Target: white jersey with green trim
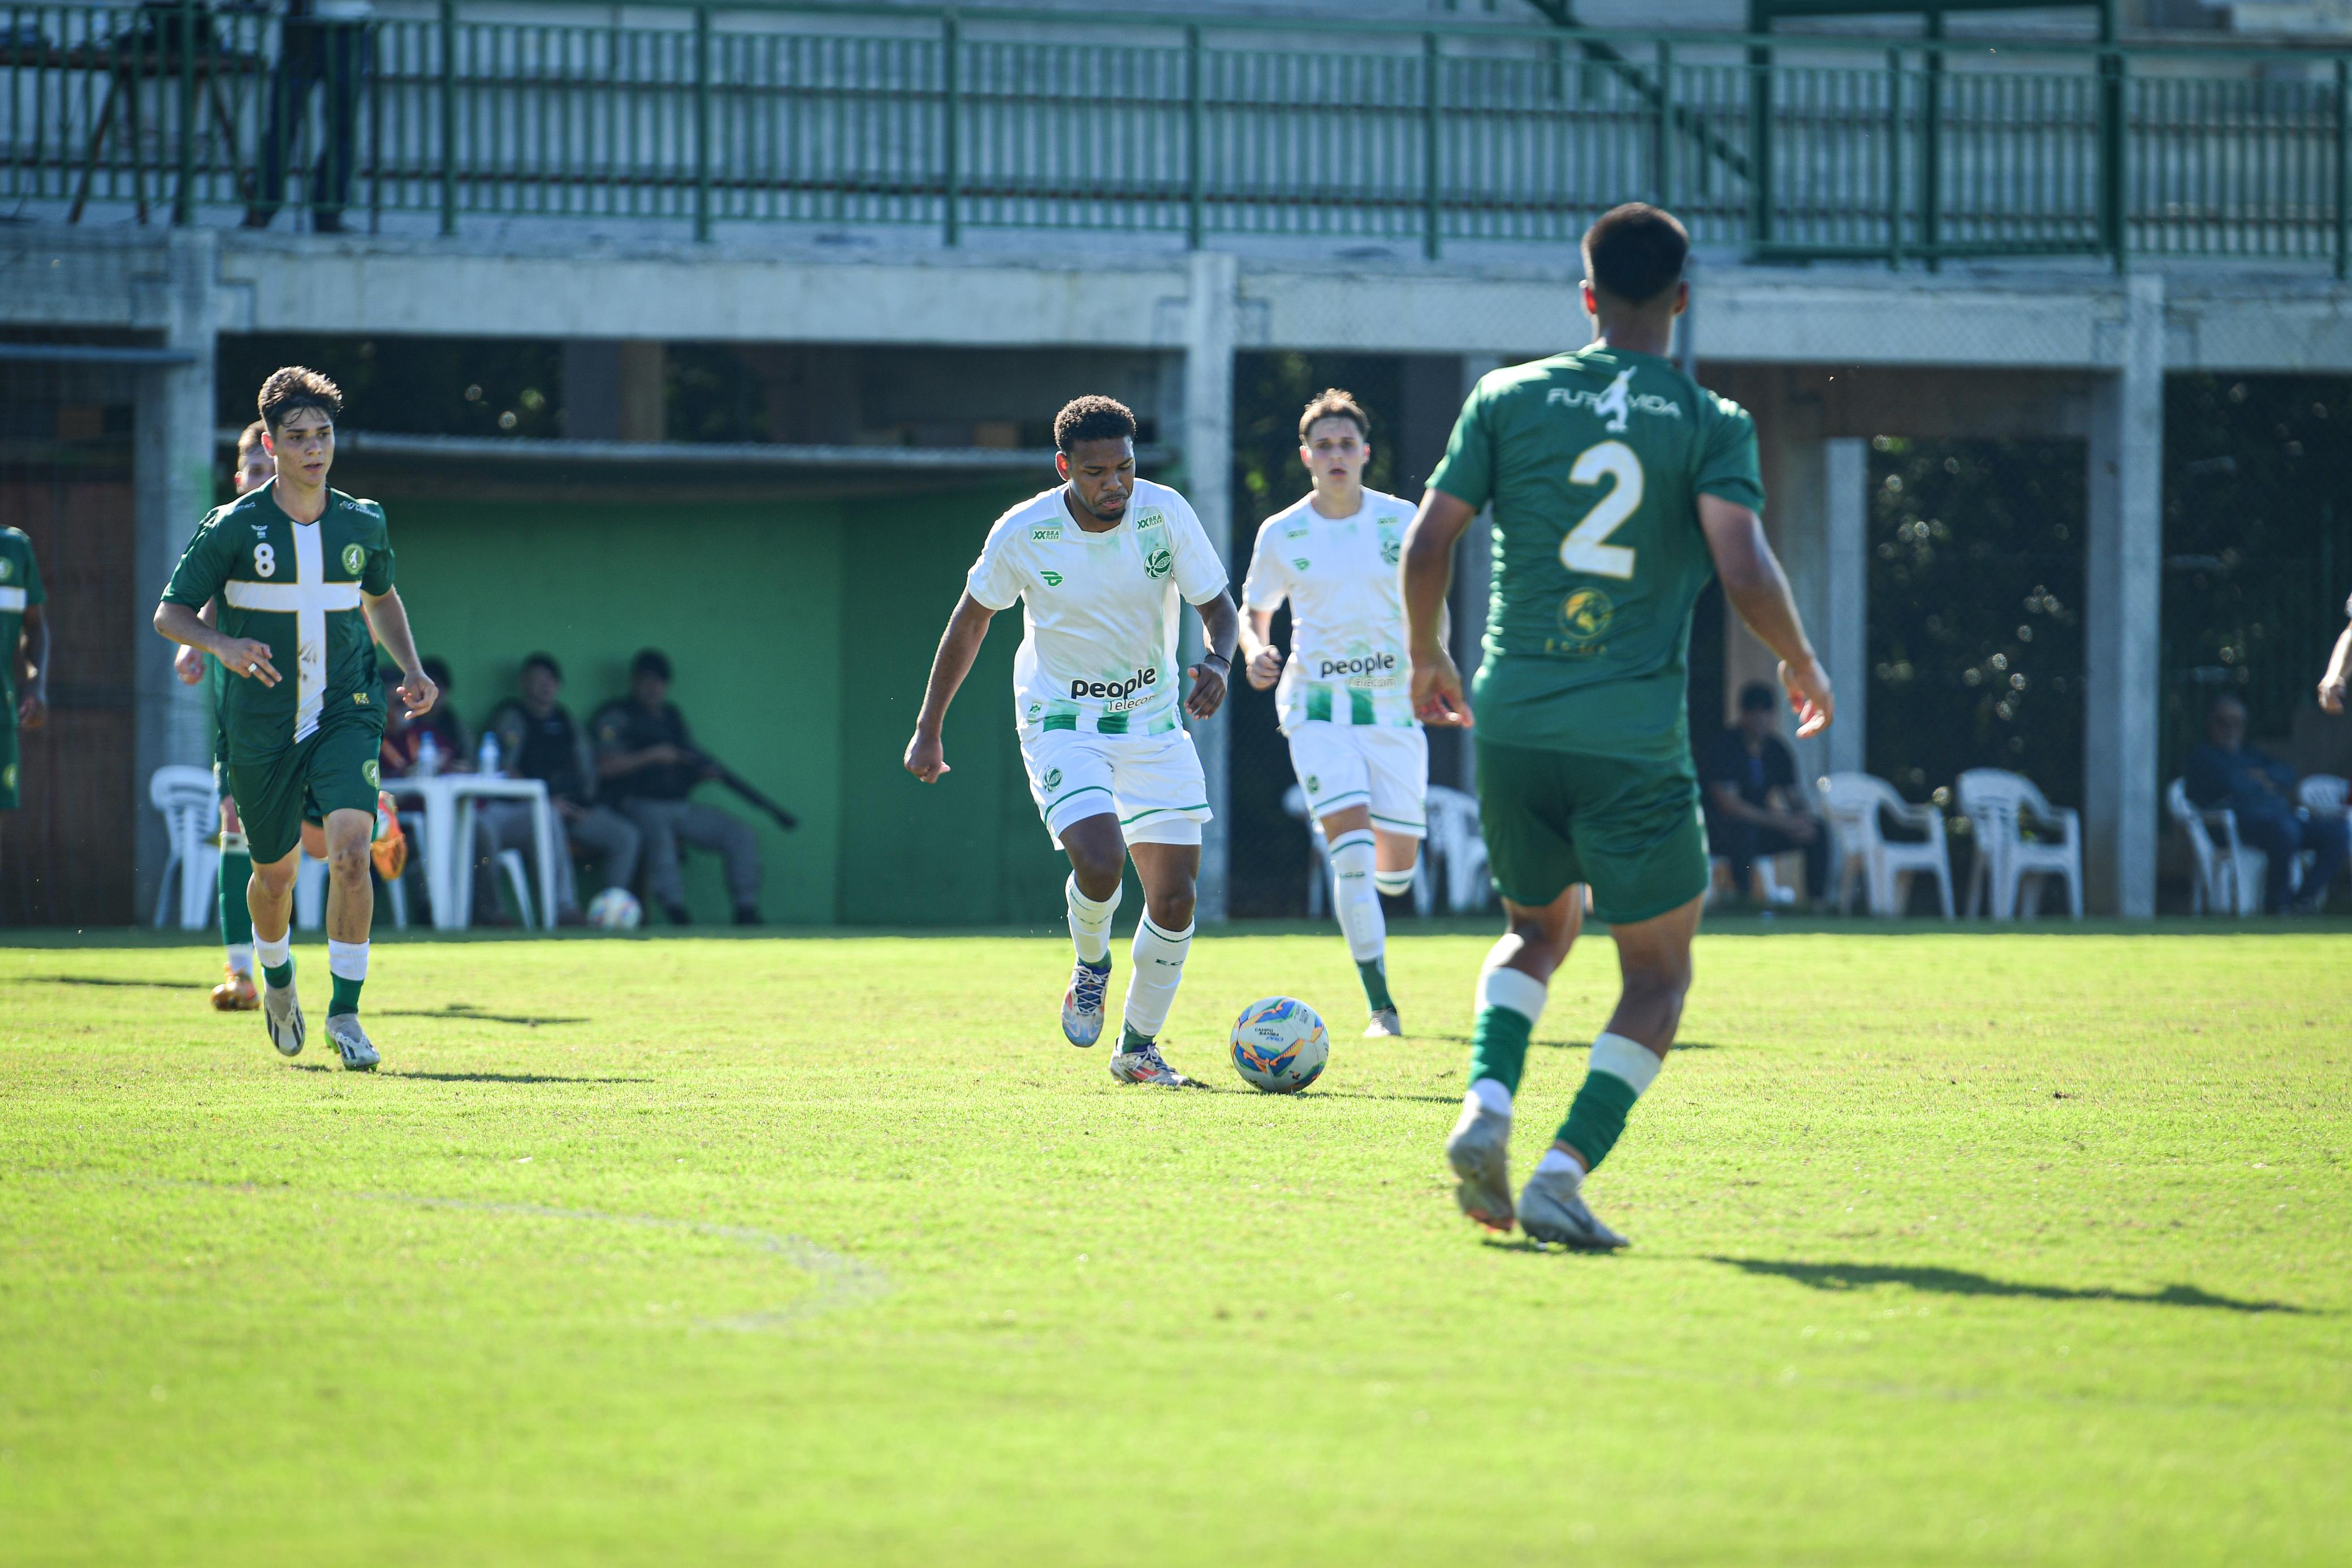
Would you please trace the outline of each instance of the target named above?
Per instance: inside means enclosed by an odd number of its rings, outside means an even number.
[[[1269,614],[1287,599],[1292,611],[1291,645],[1276,693],[1280,728],[1286,734],[1305,720],[1399,727],[1413,726],[1399,567],[1402,540],[1414,508],[1398,497],[1366,489],[1360,507],[1350,517],[1332,518],[1316,510],[1311,495],[1266,520],[1258,532],[1244,587],[1244,607]]]
[[[1013,667],[1016,724],[1024,737],[1056,728],[1106,734],[1161,734],[1180,727],[1177,661],[1178,599],[1198,605],[1217,597],[1228,585],[1225,569],[1190,504],[1171,487],[1139,479],[1121,523],[1100,533],[1080,528],[1060,486],[1010,509],[995,522],[965,584],[972,600],[995,612],[1024,602],[1024,634]]]

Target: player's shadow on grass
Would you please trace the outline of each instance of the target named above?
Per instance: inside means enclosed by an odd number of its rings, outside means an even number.
[[[1345,1090],[1328,1089],[1310,1092],[1319,1098],[1339,1098],[1403,1103],[1423,1103],[1459,1107],[1463,1103],[1463,1095],[1459,1093],[1441,1094],[1390,1093]]]
[[[438,1071],[391,1070],[374,1073],[377,1078],[453,1082],[518,1084],[559,1083],[579,1084],[609,1084],[650,1082],[649,1079],[621,1076],[583,1076],[484,1071]],[[318,1073],[336,1072],[340,1070],[332,1064],[319,1062],[299,1062],[290,1064],[292,1070]]]
[[[92,977],[59,976],[30,976],[18,978],[18,984],[50,984],[112,988],[180,989],[208,989],[202,982],[170,982]]]
[[[1750,1273],[1785,1278],[1819,1291],[1847,1291],[1891,1282],[1934,1293],[2069,1301],[2103,1301],[2214,1309],[2248,1313],[2279,1312],[2303,1314],[2309,1310],[2282,1301],[2242,1300],[2212,1293],[2189,1284],[2175,1284],[2152,1291],[2122,1291],[2110,1288],[2075,1288],[2011,1281],[1957,1269],[1843,1263],[1811,1263],[1721,1257],[1710,1259]]]
[[[583,1023],[591,1020],[584,1017],[554,1016],[503,1015],[478,1010],[470,1004],[452,1002],[438,1009],[376,1009],[376,1016],[444,1020],[496,1022],[534,1028],[542,1026]]]

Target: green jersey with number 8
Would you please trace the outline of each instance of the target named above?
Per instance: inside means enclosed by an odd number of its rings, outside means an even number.
[[[1693,609],[1714,570],[1696,512],[1696,497],[1706,493],[1761,512],[1763,498],[1753,421],[1742,408],[1706,391],[1665,359],[1598,344],[1485,375],[1465,402],[1431,486],[1493,513],[1493,580],[1488,618],[1472,704],[1479,736],[1498,745],[1659,760],[1687,758],[1686,653]]]

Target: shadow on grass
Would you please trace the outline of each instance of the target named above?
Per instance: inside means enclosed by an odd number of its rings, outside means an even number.
[[[438,1009],[374,1009],[374,1016],[465,1021],[487,1021],[534,1028],[542,1026],[583,1023],[590,1020],[586,1017],[509,1015],[480,1011],[470,1004],[452,1002]]]
[[[1538,1040],[1530,1041],[1532,1046],[1543,1049],[1579,1051],[1589,1051],[1591,1042],[1584,1040]],[[1686,1041],[1677,1040],[1672,1047],[1670,1054],[1686,1051],[1713,1051],[1721,1048],[1714,1043],[1696,1040]]]
[[[1751,1273],[1785,1278],[1816,1290],[1844,1291],[1882,1284],[1904,1284],[1919,1291],[1950,1295],[1976,1295],[2055,1301],[2096,1301],[2222,1310],[2248,1313],[2305,1313],[2310,1310],[2282,1301],[2242,1300],[2214,1294],[2190,1285],[2174,1284],[2154,1291],[2132,1291],[2104,1288],[2080,1289],[2004,1281],[1965,1270],[1946,1268],[1840,1263],[1812,1263],[1721,1257],[1709,1260]]]
[[[1324,1090],[1317,1092],[1318,1097],[1354,1099],[1370,1101],[1431,1103],[1459,1107],[1463,1102],[1463,1094],[1437,1094],[1390,1093],[1337,1090]]]
[[[439,1071],[388,1070],[369,1074],[376,1078],[451,1082],[469,1082],[515,1084],[564,1083],[595,1085],[649,1082],[649,1079],[621,1076],[574,1076],[485,1071]],[[341,1071],[336,1065],[321,1062],[296,1062],[289,1064],[291,1070],[315,1073],[331,1073]]]
[[[109,988],[172,989],[178,990],[199,990],[211,988],[203,982],[170,982],[92,977],[61,976],[28,976],[18,977],[17,984],[49,984]]]

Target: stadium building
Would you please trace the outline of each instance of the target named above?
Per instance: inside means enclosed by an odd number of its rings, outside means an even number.
[[[1758,417],[1773,538],[1841,695],[1840,722],[1801,759],[1811,772],[1869,767],[1923,799],[1951,776],[1914,737],[1961,713],[1952,759],[2025,767],[2084,815],[2091,909],[2143,917],[2158,909],[2168,728],[2207,675],[2308,690],[2345,587],[2340,559],[2287,574],[2271,648],[2208,658],[2174,641],[2200,554],[2168,541],[2168,380],[2352,375],[2352,12],[2258,3],[1934,10],[1835,0],[1192,4],[1116,18],[1076,3],[1024,9],[380,1],[325,53],[357,65],[298,85],[278,17],[195,5],[18,6],[0,124],[1,519],[32,530],[48,572],[60,669],[52,728],[27,738],[26,798],[0,862],[0,923],[94,925],[147,915],[167,849],[143,784],[157,766],[209,758],[208,710],[146,625],[156,591],[216,492],[259,374],[291,359],[320,365],[352,393],[335,483],[385,503],[421,643],[450,662],[470,727],[538,646],[565,660],[575,712],[614,695],[638,646],[666,648],[701,740],[800,815],[801,832],[770,841],[769,917],[793,923],[1005,922],[1051,915],[1064,873],[1035,831],[1001,694],[1014,639],[1000,628],[948,730],[955,788],[926,793],[898,769],[937,632],[990,517],[1051,480],[1044,423],[1075,392],[1113,392],[1142,416],[1147,472],[1180,484],[1236,561],[1259,515],[1251,419],[1297,375],[1349,367],[1385,423],[1387,488],[1417,496],[1466,387],[1486,369],[1583,340],[1572,243],[1607,206],[1650,198],[1685,216],[1699,246],[1683,359]],[[2029,443],[2057,466],[2011,499],[2021,543],[1991,550],[1937,686],[1873,623],[1872,602],[1966,518],[1901,514],[1902,455],[1966,442]],[[1243,701],[1202,733],[1214,806],[1201,914],[1263,907],[1276,860],[1251,760],[1276,757],[1265,715]],[[1717,612],[1699,632],[1698,707],[1722,710],[1769,662]],[[1473,660],[1486,559],[1475,535],[1458,567],[1455,627]],[[2173,508],[2227,516],[2244,498],[2212,467]]]

